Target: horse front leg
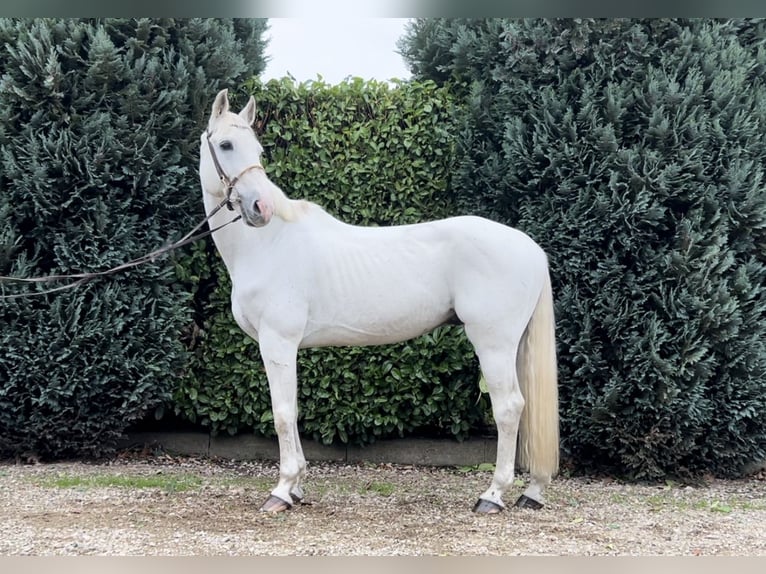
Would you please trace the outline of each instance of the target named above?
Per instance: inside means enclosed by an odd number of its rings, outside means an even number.
[[[280,512],[290,509],[293,503],[303,498],[300,481],[305,472],[306,465],[297,428],[297,345],[286,338],[267,330],[261,330],[259,336],[260,349],[266,370],[269,385],[275,429],[278,437],[280,457],[278,483],[259,510],[269,512]]]

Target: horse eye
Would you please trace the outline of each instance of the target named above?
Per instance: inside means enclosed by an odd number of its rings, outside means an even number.
[[[233,144],[229,141],[227,140],[220,143],[220,147],[222,150],[229,151],[233,149]]]

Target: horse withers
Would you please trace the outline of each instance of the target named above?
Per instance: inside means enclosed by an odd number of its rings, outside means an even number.
[[[280,454],[278,483],[260,510],[272,512],[284,511],[303,498],[302,482],[307,471],[297,425],[297,350],[304,347],[374,345],[398,342],[421,335],[449,321],[460,321],[477,354],[490,397],[498,434],[496,467],[491,483],[473,508],[480,513],[496,513],[504,508],[503,495],[513,482],[518,440],[519,463],[530,470],[531,482],[516,505],[537,508],[544,503],[544,490],[559,467],[558,400],[553,306],[547,258],[542,249],[523,232],[480,217],[462,216],[419,224],[385,227],[361,227],[343,223],[311,201],[289,199],[267,176],[260,161],[263,149],[251,127],[256,117],[253,97],[239,113],[231,112],[225,88],[215,97],[206,131],[201,135],[200,176],[206,213],[210,214],[225,201],[243,220],[212,235],[232,281],[231,302],[233,315],[238,325],[259,344],[267,375]],[[225,210],[215,213],[209,223],[212,228],[229,220]]]

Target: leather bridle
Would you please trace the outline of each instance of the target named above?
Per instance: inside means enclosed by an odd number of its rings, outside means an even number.
[[[206,130],[206,137],[208,146],[217,174],[225,189],[225,203],[227,208],[231,211],[234,209],[231,197],[232,192],[243,175],[248,172],[255,169],[259,169],[265,172],[264,167],[260,164],[254,164],[249,166],[244,169],[236,176],[232,179],[230,179],[221,165],[215,151],[215,147],[211,140],[211,132]]]

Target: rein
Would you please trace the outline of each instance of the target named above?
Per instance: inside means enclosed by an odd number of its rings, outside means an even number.
[[[177,241],[137,258],[109,269],[95,272],[53,275],[41,277],[25,278],[0,276],[0,282],[43,283],[67,280],[76,280],[71,283],[58,287],[32,293],[25,293],[9,295],[0,295],[0,299],[14,299],[48,294],[72,288],[99,277],[107,276],[154,260],[176,249],[208,236],[221,229],[239,220],[241,215],[237,216],[224,224],[195,235],[197,231],[215,215],[228,201],[228,197],[222,201],[199,223],[189,232]]]
[[[221,229],[241,219],[241,214],[224,224],[195,235],[198,230],[206,223],[225,205],[231,211],[235,210],[233,204],[239,200],[232,200],[231,195],[235,187],[243,175],[253,169],[265,170],[261,164],[254,164],[245,168],[234,178],[230,179],[219,162],[213,145],[210,139],[210,132],[206,132],[208,146],[215,167],[219,177],[225,188],[225,197],[208,215],[189,232],[176,242],[153,251],[140,257],[106,270],[87,273],[63,274],[29,278],[24,278],[5,276],[0,276],[0,282],[43,283],[72,280],[69,284],[41,291],[8,295],[0,295],[0,299],[14,299],[49,294],[76,287],[88,281],[113,274],[148,262],[152,262],[159,257],[188,244],[208,236]]]

